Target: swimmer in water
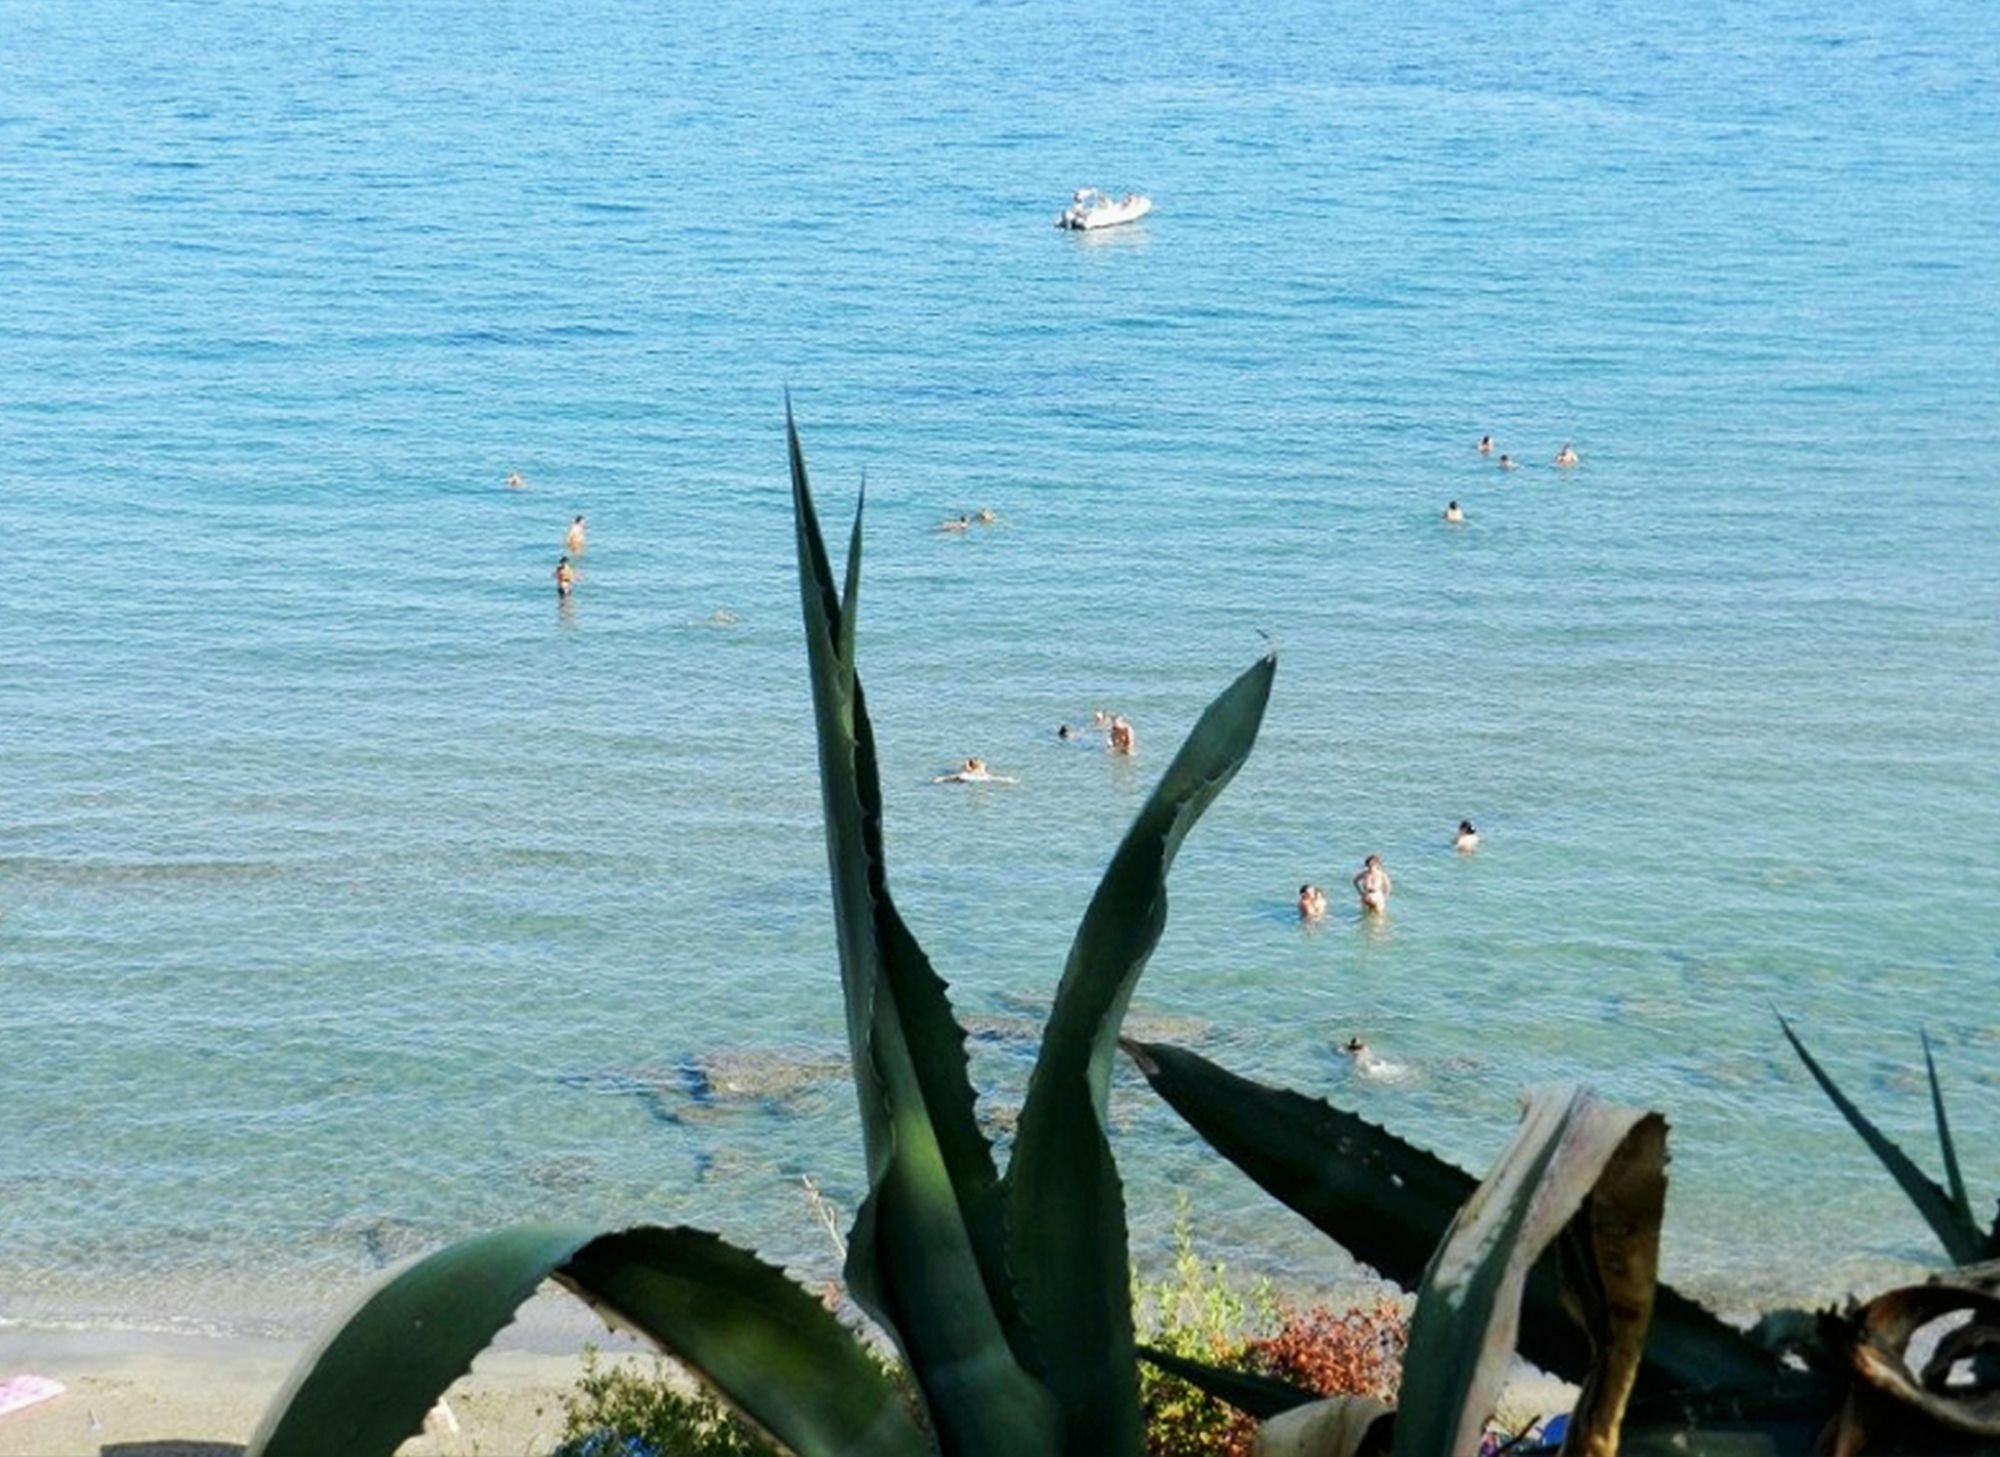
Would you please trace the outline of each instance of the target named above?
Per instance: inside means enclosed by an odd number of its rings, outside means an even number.
[[[725,606],[715,610],[708,620],[709,624],[715,626],[729,626],[736,625],[739,620],[736,614]]]
[[[1066,742],[1075,740],[1080,737],[1079,731],[1065,722],[1058,727],[1057,734],[1058,739]]]
[[[1324,919],[1327,911],[1327,902],[1323,891],[1317,886],[1311,883],[1301,885],[1298,895],[1297,908],[1300,919],[1306,922],[1316,922]]]
[[[1454,842],[1455,851],[1460,854],[1470,854],[1476,851],[1479,845],[1479,836],[1471,821],[1462,819],[1459,823]]]
[[[970,518],[964,515],[940,522],[936,530],[943,532],[961,533],[968,531],[971,524]]]
[[[505,479],[505,487],[510,490],[520,490],[525,488],[525,483],[520,473],[516,471],[510,473]]]
[[[1497,463],[1499,469],[1506,471],[1517,468],[1517,464],[1510,455],[1502,453]]]
[[[991,507],[983,505],[978,511],[974,518],[979,524],[988,526],[997,524],[998,517]]]
[[[586,548],[585,516],[576,515],[568,527],[565,537],[565,546],[570,556],[581,556]]]
[[[1394,1080],[1403,1077],[1406,1070],[1400,1065],[1384,1059],[1374,1052],[1360,1036],[1354,1036],[1340,1050],[1353,1060],[1356,1072],[1361,1076],[1385,1080]]]
[[[1092,727],[1101,732],[1108,732],[1112,721],[1112,715],[1101,709],[1094,709],[1092,715]]]
[[[1454,501],[1449,502],[1443,514],[1444,521],[1453,524],[1462,524],[1465,519],[1463,511],[1458,502]]]
[[[568,556],[561,557],[553,573],[559,597],[566,600],[570,597],[575,579],[575,573]]]
[[[984,760],[976,756],[967,758],[958,769],[950,773],[934,777],[932,783],[988,783],[1011,784],[1018,782],[1013,777],[993,775],[988,769]]]
[[[1566,469],[1576,467],[1579,463],[1579,458],[1571,443],[1565,442],[1555,456],[1554,461],[1555,466]]]
[[[1480,437],[1477,447],[1478,453],[1482,455],[1491,455],[1494,448],[1492,437],[1488,433]]]
[[[1122,715],[1117,715],[1112,718],[1108,731],[1108,747],[1111,752],[1124,755],[1133,755],[1136,750],[1136,738],[1134,729],[1128,720]]]
[[[1362,869],[1352,879],[1364,911],[1373,914],[1385,913],[1388,900],[1393,890],[1393,883],[1378,854],[1369,854]]]

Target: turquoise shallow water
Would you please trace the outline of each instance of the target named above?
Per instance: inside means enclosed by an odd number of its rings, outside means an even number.
[[[787,0],[748,16],[602,3],[430,6],[354,17],[293,5],[23,3],[0,30],[0,495],[5,541],[0,848],[0,1317],[283,1325],[316,1318],[388,1258],[519,1217],[692,1219],[825,1270],[799,1176],[853,1207],[860,1154],[842,1048],[783,475],[781,392],[793,390],[824,504],[838,517],[866,472],[871,515],[862,654],[884,758],[893,886],[981,1035],[973,1071],[992,1107],[1019,1097],[1032,1019],[1122,825],[1203,703],[1273,638],[1282,668],[1258,754],[1183,853],[1170,928],[1139,1001],[1228,1065],[1338,1098],[1471,1164],[1499,1150],[1522,1086],[1581,1078],[1674,1120],[1669,1272],[1732,1305],[1846,1289],[1925,1254],[1925,1234],[1783,1051],[1770,1010],[1785,1010],[1896,1133],[1925,1138],[1916,1028],[1936,1037],[1974,1189],[1999,1192],[2000,551],[1985,520],[2000,442],[2000,107],[1988,85],[2000,24],[1981,6],[1444,6],[1409,21],[1350,5],[1186,6],[1148,17],[1004,4],[879,13]],[[1339,1258],[1130,1087],[1115,1105],[1138,1250],[1151,1258],[1185,1189],[1204,1241],[1305,1284],[1348,1278]],[[1301,879],[1339,884],[1374,849],[1398,880],[1390,925],[1301,932],[1288,908]],[[1083,182],[1153,193],[1153,218],[1102,238],[1057,234],[1053,212]],[[1138,722],[1134,765],[1052,738],[1100,704]],[[1357,1030],[1414,1071],[1407,1083],[1357,1086],[1331,1048]],[[573,513],[593,530],[573,610],[557,612],[548,575]],[[1022,783],[972,791],[926,781],[974,751]],[[933,523],[990,501],[1005,524],[959,540]],[[747,1059],[783,1085],[762,1102],[729,1094]],[[1485,431],[1527,464],[1504,478],[1471,450]],[[1474,860],[1448,851],[1460,815],[1487,833]],[[686,1061],[705,1059],[723,1096],[693,1099]]]

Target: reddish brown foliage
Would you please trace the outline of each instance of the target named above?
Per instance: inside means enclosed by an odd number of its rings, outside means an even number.
[[[1391,1400],[1399,1383],[1408,1330],[1403,1313],[1393,1301],[1379,1298],[1376,1302],[1337,1313],[1324,1306],[1285,1310],[1277,1335],[1250,1340],[1248,1349],[1255,1364],[1268,1374],[1325,1395],[1356,1394]]]
[[[1394,1300],[1381,1300],[1338,1313],[1324,1306],[1278,1309],[1276,1334],[1235,1340],[1210,1333],[1205,1347],[1181,1351],[1214,1364],[1266,1374],[1325,1395],[1358,1394],[1392,1401],[1399,1383],[1408,1330],[1404,1314]],[[1185,1457],[1196,1452],[1211,1457],[1247,1457],[1258,1428],[1253,1420],[1182,1383],[1149,1370],[1144,1380],[1150,1457]]]

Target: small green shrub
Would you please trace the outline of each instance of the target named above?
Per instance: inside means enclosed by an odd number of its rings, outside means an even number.
[[[1338,1313],[1327,1306],[1295,1307],[1277,1297],[1267,1279],[1245,1284],[1230,1277],[1223,1262],[1202,1259],[1193,1247],[1188,1200],[1178,1203],[1174,1230],[1175,1256],[1171,1272],[1156,1282],[1134,1281],[1135,1324],[1147,1345],[1209,1365],[1272,1377],[1323,1395],[1358,1394],[1393,1402],[1400,1379],[1402,1357],[1407,1341],[1407,1318],[1398,1302],[1385,1298]],[[1247,1457],[1259,1424],[1252,1418],[1182,1380],[1142,1362],[1140,1384],[1148,1457]]]
[[[740,1419],[705,1389],[677,1380],[665,1361],[656,1361],[650,1372],[623,1362],[603,1363],[595,1350],[585,1350],[583,1372],[571,1393],[563,1398],[565,1426],[555,1457],[774,1457],[781,1451]]]
[[[1278,1330],[1278,1306],[1267,1281],[1244,1290],[1230,1280],[1222,1262],[1204,1262],[1194,1251],[1187,1198],[1178,1203],[1174,1230],[1175,1256],[1171,1272],[1155,1283],[1134,1281],[1134,1319],[1145,1343],[1176,1355],[1232,1369],[1250,1370],[1252,1338]],[[1148,1457],[1243,1457],[1256,1430],[1256,1421],[1187,1383],[1142,1362],[1138,1375]]]
[[[1282,1328],[1282,1311],[1268,1279],[1247,1284],[1231,1279],[1222,1261],[1204,1259],[1194,1250],[1190,1200],[1183,1194],[1177,1202],[1174,1226],[1174,1259],[1170,1272],[1154,1282],[1134,1281],[1134,1321],[1144,1343],[1172,1354],[1226,1368],[1249,1371],[1259,1370],[1252,1347],[1257,1339],[1274,1335]],[[1138,1375],[1148,1457],[1245,1457],[1258,1426],[1255,1420],[1205,1392],[1144,1362]]]

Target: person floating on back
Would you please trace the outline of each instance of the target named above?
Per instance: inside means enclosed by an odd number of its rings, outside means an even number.
[[[965,515],[961,515],[955,518],[948,519],[939,523],[937,529],[942,532],[961,533],[968,531],[971,524],[971,518]]]
[[[1565,442],[1554,457],[1555,466],[1566,469],[1576,467],[1579,463],[1579,457],[1571,443]]]
[[[1443,514],[1444,521],[1453,524],[1462,524],[1465,519],[1463,511],[1458,502],[1454,501],[1449,502]]]
[[[570,556],[581,556],[586,548],[585,516],[578,515],[573,518],[566,532],[565,545]]]
[[[994,775],[988,769],[984,759],[975,756],[965,759],[958,769],[944,775],[934,776],[932,783],[987,783],[1012,784],[1018,782],[1011,777]]]
[[[1462,819],[1459,823],[1454,842],[1454,849],[1461,854],[1471,854],[1477,850],[1480,842],[1479,834],[1469,820]]]
[[[1366,859],[1364,866],[1352,879],[1364,912],[1375,914],[1384,913],[1393,888],[1393,883],[1378,854],[1370,854]]]
[[[575,579],[575,572],[568,557],[561,557],[553,573],[559,598],[566,600],[570,597]]]

